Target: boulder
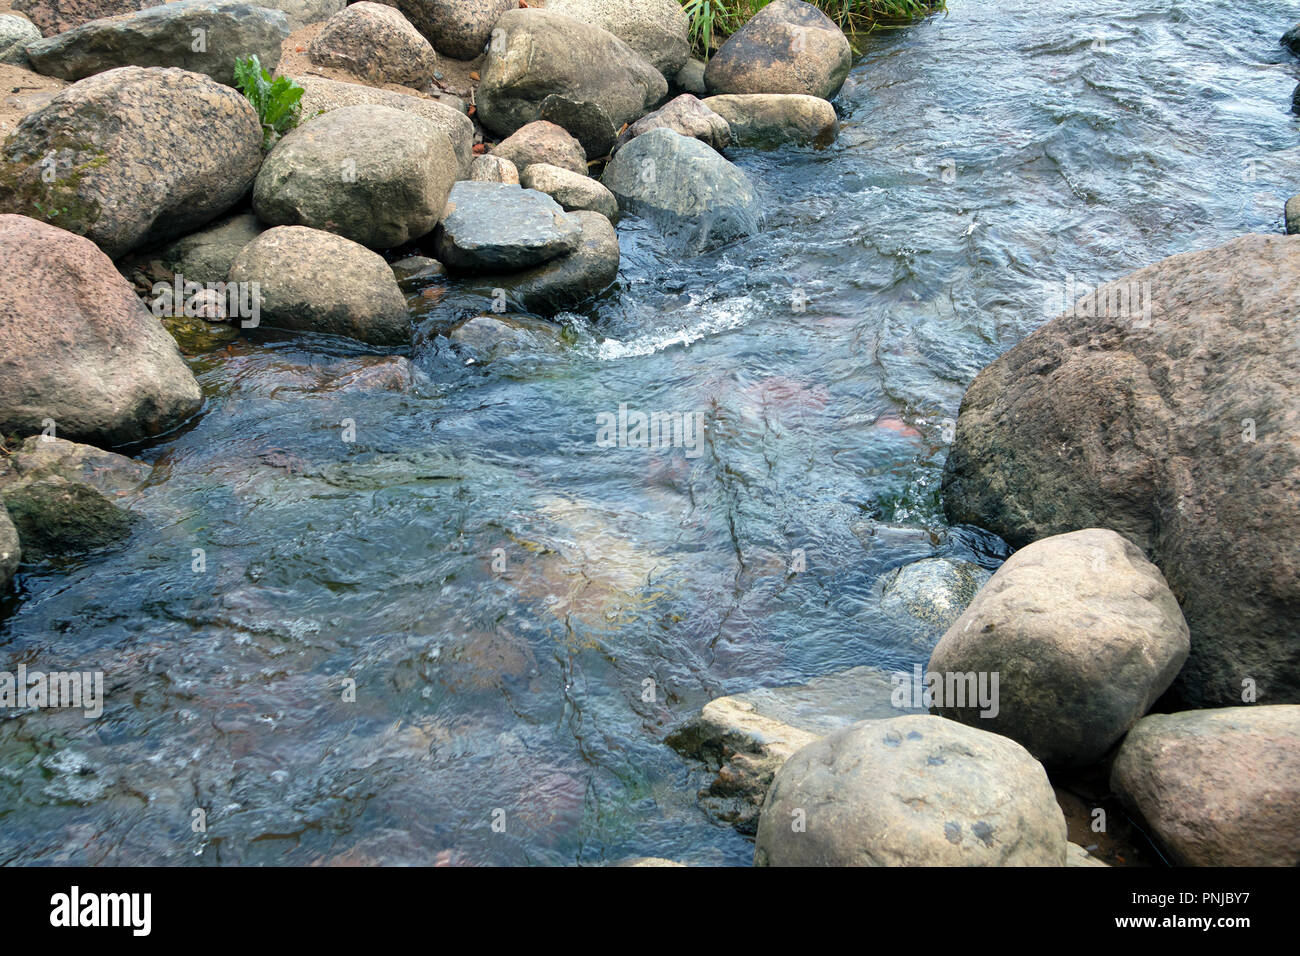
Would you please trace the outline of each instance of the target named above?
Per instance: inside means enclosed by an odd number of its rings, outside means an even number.
[[[489,182],[513,184],[520,185],[520,174],[515,164],[509,160],[492,154],[485,154],[474,158],[469,170],[469,180],[477,182]]]
[[[781,93],[804,94],[830,100],[838,93],[851,68],[851,47],[843,33],[833,21],[813,5],[797,0],[773,0],[730,37],[709,61],[705,73],[705,83],[710,93]]]
[[[680,252],[697,252],[717,243],[752,233],[759,227],[760,211],[758,196],[747,175],[701,141],[681,135],[667,128],[656,128],[636,138],[619,150],[605,170],[602,182],[617,197],[621,208],[650,219]]]
[[[472,60],[481,55],[501,14],[519,6],[518,0],[392,0],[392,5],[398,8],[406,17],[431,43],[437,52],[457,60]]]
[[[1294,55],[1300,56],[1300,22],[1287,31],[1281,38],[1281,43],[1289,49]]]
[[[372,83],[389,83],[419,87],[429,82],[436,68],[436,58],[432,46],[395,7],[363,0],[349,6],[329,19],[309,44],[307,51],[310,60],[319,65],[340,68]]]
[[[684,93],[671,100],[668,104],[636,121],[619,136],[614,148],[615,152],[637,137],[652,129],[665,128],[684,136],[697,139],[719,152],[731,144],[731,131],[727,120],[710,109],[692,94]]]
[[[675,89],[681,92],[690,93],[699,97],[706,97],[708,90],[704,78],[706,65],[702,60],[689,59],[672,79],[672,84]]]
[[[1188,655],[1189,634],[1177,603],[1159,571],[1132,543],[1110,530],[1088,529],[1038,540],[1009,557],[942,638],[930,657],[929,672],[941,675],[998,675],[996,701],[991,714],[956,685],[957,699],[935,700],[937,714],[1013,738],[1048,767],[1080,767],[1098,763],[1167,689]]]
[[[571,215],[580,222],[582,229],[580,244],[574,252],[556,258],[539,266],[519,272],[475,278],[472,288],[491,299],[500,289],[514,306],[522,310],[548,315],[575,308],[608,288],[617,277],[620,257],[617,235],[610,221],[598,213],[576,210]]]
[[[889,719],[902,713],[892,705],[893,683],[891,676],[873,667],[864,666],[811,679],[806,684],[758,689],[709,701],[699,713],[667,738],[666,743],[683,755],[704,764],[708,784],[698,791],[699,802],[710,816],[750,835],[756,830],[763,801],[777,771],[798,750],[824,736],[867,719]]]
[[[453,186],[434,237],[437,258],[452,269],[470,272],[514,272],[533,267],[574,251],[579,243],[582,231],[580,223],[546,194],[512,184],[468,181],[460,181]]]
[[[588,176],[543,163],[526,166],[520,177],[521,184],[525,189],[536,190],[549,196],[566,211],[590,210],[611,219],[618,214],[618,202],[612,193],[599,182]]]
[[[1195,866],[1300,866],[1300,705],[1257,705],[1147,716],[1127,735],[1112,766],[1111,786],[1125,804],[1140,815],[1176,863]]]
[[[0,315],[0,433],[25,435],[43,431],[52,420],[59,436],[106,445],[130,442],[171,430],[197,411],[201,404],[201,390],[165,328],[143,306],[129,283],[93,243],[64,230],[25,217],[0,214],[0,300],[6,304]]]
[[[866,720],[803,747],[779,769],[762,808],[755,843],[755,866],[1065,866],[1067,826],[1043,767],[1012,740],[935,716],[907,715],[885,720]]]
[[[30,44],[26,50],[35,72],[73,81],[121,67],[174,67],[210,76],[221,84],[234,85],[234,60],[255,53],[264,67],[273,70],[279,61],[281,44],[290,33],[286,14],[244,0],[179,0],[107,19],[94,20],[60,34]]]
[[[881,580],[881,608],[892,613],[906,614],[927,625],[933,634],[933,640],[941,636],[958,618],[993,574],[989,571],[971,562],[942,558],[928,558],[909,563],[886,573]]]
[[[13,0],[12,9],[23,14],[47,37],[68,31],[89,21],[131,13],[155,5],[154,0]]]
[[[41,33],[33,23],[22,17],[10,15],[0,15],[0,63],[26,67],[28,63],[25,47],[30,43],[41,38]]]
[[[262,130],[256,114],[243,95],[204,76],[175,69],[121,68],[80,81],[58,93],[44,106],[26,116],[0,149],[0,210],[46,220],[89,238],[114,259],[140,245],[159,243],[193,231],[228,209],[248,191],[262,161]]]
[[[1105,524],[1143,549],[1161,569],[1191,629],[1191,654],[1172,687],[1180,699],[1196,707],[1242,702],[1244,690],[1254,688],[1263,701],[1300,702],[1300,555],[1295,546],[1300,520],[1300,343],[1295,331],[1295,303],[1300,300],[1300,238],[1248,234],[1217,248],[1173,256],[1090,293],[983,370],[965,393],[943,479],[944,508],[951,523],[981,525],[1016,546],[1056,534]]]
[[[457,156],[459,168],[458,178],[467,172],[472,160],[475,129],[473,122],[462,112],[435,100],[357,84],[305,76],[297,78],[304,91],[300,102],[302,116],[307,120],[346,106],[382,106],[417,115],[433,123],[450,138]]]
[[[586,155],[579,141],[562,128],[548,121],[536,121],[525,125],[494,148],[493,154],[512,163],[519,170],[536,163],[545,163],[585,175],[587,171]]]
[[[469,349],[479,361],[496,361],[518,357],[528,358],[557,353],[561,350],[558,327],[546,322],[521,316],[495,315],[480,315],[463,320],[452,327],[447,337],[461,347]]]
[[[1291,110],[1293,113],[1300,114],[1300,84],[1297,84],[1292,97]]]
[[[596,102],[575,100],[563,95],[551,93],[542,100],[539,112],[540,119],[560,127],[579,142],[586,157],[595,159],[609,155],[619,133],[613,122],[603,108]]]
[[[625,42],[666,77],[672,77],[684,66],[690,54],[689,19],[678,0],[546,0],[545,9],[602,28]]]
[[[1300,194],[1287,199],[1284,210],[1285,227],[1286,233],[1290,235],[1300,234]]]
[[[382,106],[353,106],[336,109],[308,121],[282,138],[267,156],[253,188],[253,208],[261,219],[271,225],[304,225],[333,232],[372,248],[397,247],[430,231],[440,218],[452,185],[459,176],[460,165],[450,140],[435,124],[415,114]]]
[[[615,129],[640,117],[667,94],[667,81],[651,64],[625,43],[599,27],[541,9],[511,9],[496,22],[501,42],[491,45],[477,93],[478,117],[487,129],[504,137],[541,117],[541,105],[547,96],[558,94],[576,102],[589,102],[598,105]]]
[[[411,327],[405,299],[389,266],[381,256],[350,240],[334,234],[301,226],[281,226],[269,229],[242,250],[230,269],[229,282],[258,282],[261,324],[268,327],[321,333],[347,337],[377,346],[398,346],[410,343]]]
[[[184,280],[204,284],[225,282],[231,266],[240,251],[266,228],[253,213],[238,213],[182,238],[157,251],[154,256],[170,274],[182,276]]]
[[[6,591],[21,561],[22,553],[17,531],[5,507],[0,503],[0,594]]]
[[[0,500],[9,513],[23,545],[23,559],[32,562],[93,551],[119,543],[129,533],[135,518],[121,504],[120,499],[138,488],[147,478],[151,468],[130,459],[95,447],[41,435],[30,436],[8,460],[0,460]]]
[[[838,118],[833,106],[823,98],[799,94],[722,94],[705,98],[703,105],[725,119],[730,126],[732,141],[739,146],[773,146],[790,143],[826,146],[833,142],[838,132]]]

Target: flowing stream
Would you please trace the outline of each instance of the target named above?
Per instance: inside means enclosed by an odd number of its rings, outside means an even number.
[[[1300,67],[1277,40],[1300,16],[1297,2],[1205,0],[951,0],[950,15],[860,41],[861,56],[837,102],[844,128],[831,149],[732,150],[766,199],[761,233],[689,260],[668,251],[649,225],[626,216],[619,225],[623,261],[617,289],[581,314],[566,315],[563,351],[474,364],[438,334],[465,303],[454,293],[430,299],[413,357],[422,372],[412,388],[343,387],[368,354],[341,342],[260,331],[190,358],[208,400],[201,416],[180,433],[127,452],[155,465],[152,481],[131,503],[146,519],[122,547],[69,565],[26,569],[0,608],[0,669],[103,670],[108,699],[97,721],[69,711],[10,712],[0,722],[0,863],[257,865],[334,863],[589,864],[643,854],[713,864],[748,864],[753,844],[698,809],[691,766],[661,741],[710,698],[865,664],[908,669],[928,656],[914,626],[881,610],[880,575],[906,562],[938,554],[996,567],[1007,548],[981,530],[947,527],[938,496],[946,429],[972,376],[1047,319],[1050,290],[1108,280],[1173,253],[1218,244],[1246,231],[1281,232],[1284,199],[1300,190],[1300,119],[1287,112]],[[704,416],[699,454],[597,445],[597,415],[628,409]]]

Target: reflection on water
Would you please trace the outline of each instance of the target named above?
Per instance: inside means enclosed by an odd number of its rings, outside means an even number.
[[[98,722],[62,712],[20,713],[0,721],[0,863],[587,863],[641,854],[712,863],[748,863],[750,844],[697,809],[684,762],[660,743],[670,728],[712,696],[868,664],[909,668],[926,656],[912,624],[881,608],[877,579],[905,561],[946,554],[994,567],[1005,550],[978,530],[945,528],[937,496],[946,429],[973,374],[1044,320],[1044,283],[1104,281],[1157,258],[1250,231],[1280,231],[1283,200],[1300,189],[1299,123],[1287,111],[1297,71],[1276,40],[1299,15],[1291,3],[1158,0],[1139,13],[1120,0],[951,0],[951,15],[868,42],[840,100],[845,128],[833,149],[734,154],[766,197],[762,234],[684,262],[634,219],[619,225],[624,257],[618,292],[567,323],[562,352],[472,365],[437,332],[474,305],[455,292],[430,295],[414,364],[307,338],[269,335],[219,346],[192,359],[209,400],[200,422],[138,453],[156,469],[134,506],[149,519],[119,551],[21,577],[21,594],[0,604],[0,668],[103,669],[109,700]],[[698,458],[676,449],[598,447],[597,414],[630,408],[704,415],[707,439]],[[206,572],[192,571],[193,548],[205,551]]]

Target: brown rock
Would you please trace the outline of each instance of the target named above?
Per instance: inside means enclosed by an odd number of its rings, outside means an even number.
[[[12,9],[25,14],[41,31],[44,36],[49,37],[69,30],[92,20],[124,14],[154,6],[154,0],[13,0]]]
[[[949,521],[986,526],[1017,547],[1046,536],[1099,525],[1111,528],[1141,547],[1162,570],[1191,630],[1191,653],[1172,690],[1193,706],[1239,703],[1252,685],[1263,702],[1300,703],[1300,549],[1300,356],[1295,304],[1300,300],[1300,237],[1245,235],[1217,248],[1171,257],[1103,287],[1031,335],[979,374],[965,395],[942,485]]]
[[[562,128],[550,122],[540,120],[525,125],[493,149],[493,154],[514,164],[518,170],[533,164],[543,163],[583,174],[587,172],[586,156],[579,141]]]
[[[773,0],[727,40],[706,66],[705,81],[710,93],[795,93],[833,99],[847,77],[852,61],[850,44],[838,26],[816,7],[800,0]]]
[[[398,8],[406,17],[431,43],[438,52],[458,60],[473,60],[482,53],[501,14],[520,5],[518,0],[392,0],[392,5]]]
[[[692,94],[683,93],[659,109],[639,119],[620,135],[614,147],[615,152],[633,139],[652,129],[663,127],[685,136],[699,139],[719,152],[731,144],[731,131],[727,120],[713,111]]]
[[[27,435],[45,430],[47,420],[53,420],[58,436],[105,445],[134,441],[169,430],[197,411],[202,401],[199,387],[165,328],[146,309],[109,259],[89,241],[58,228],[25,217],[0,214],[0,299],[6,306],[0,313],[0,432]]]
[[[1139,812],[1177,863],[1198,866],[1300,866],[1300,705],[1263,705],[1155,715],[1144,718],[1127,736],[1112,767],[1111,785],[1125,803]]]
[[[316,64],[341,68],[371,82],[404,84],[418,87],[430,82],[436,67],[436,56],[430,43],[394,7],[364,0],[346,8],[329,19],[308,47],[309,58]]]

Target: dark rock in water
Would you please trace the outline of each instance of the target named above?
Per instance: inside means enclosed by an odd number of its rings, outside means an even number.
[[[1294,55],[1300,56],[1300,22],[1286,32],[1281,39],[1281,43],[1289,49]]]
[[[448,335],[450,340],[471,350],[483,362],[519,356],[526,357],[558,353],[560,349],[559,329],[550,323],[521,316],[500,315],[496,316],[482,315],[463,320],[451,329]]]
[[[955,683],[941,690],[932,709],[936,714],[1014,739],[1048,767],[1085,767],[1098,763],[1167,689],[1188,656],[1189,631],[1174,597],[1157,568],[1121,536],[1105,529],[1088,529],[1035,541],[1011,556],[940,640],[929,661],[929,672],[945,675],[999,675],[996,690],[988,677],[984,688]]]
[[[529,268],[574,251],[578,246],[582,232],[580,223],[544,193],[505,183],[459,181],[452,188],[444,214],[434,235],[438,258],[452,269],[474,272],[514,272]]]
[[[983,586],[992,576],[992,572],[970,562],[939,558],[931,558],[912,562],[887,573],[882,580],[881,608],[894,612],[905,613],[927,625],[933,632],[935,641],[958,618]]]
[[[618,151],[601,180],[619,200],[620,207],[652,220],[678,250],[691,253],[757,231],[760,215],[758,196],[745,173],[700,141],[664,128],[656,128],[636,138]]]
[[[885,720],[867,720],[823,738],[801,749],[778,771],[762,809],[755,844],[755,866],[1065,866],[1067,857],[1067,826],[1045,771],[1022,747],[1007,738],[930,715],[908,715]]]
[[[1169,257],[1088,294],[982,371],[965,394],[943,480],[944,506],[950,523],[984,526],[1015,546],[1081,528],[1109,527],[1141,547],[1162,571],[1191,629],[1191,652],[1171,691],[1194,707],[1235,704],[1253,687],[1262,701],[1300,703],[1300,563],[1296,548],[1300,525],[1300,339],[1296,332],[1296,303],[1300,301],[1300,237],[1245,235],[1217,248]]]
[[[58,435],[110,445],[140,440],[176,427],[202,406],[202,392],[168,332],[144,307],[130,284],[92,242],[64,230],[25,217],[0,214],[0,299],[5,305],[0,321],[0,434],[29,435],[47,429],[47,420],[54,420]]]
[[[10,582],[20,563],[22,555],[19,537],[7,510],[0,500],[0,593],[6,591]]]
[[[221,84],[233,85],[235,60],[255,53],[264,67],[273,71],[280,58],[280,45],[290,32],[286,14],[241,0],[180,0],[109,19],[91,21],[64,33],[29,44],[27,50],[33,69],[40,73],[74,81],[122,66],[175,67],[210,76]],[[205,39],[198,50],[195,31]]]
[[[580,141],[559,125],[545,120],[540,120],[526,124],[495,147],[492,154],[513,163],[517,171],[536,163],[545,163],[583,174],[587,173],[587,156]]]
[[[165,242],[195,230],[230,208],[248,191],[262,161],[262,133],[256,112],[241,94],[206,77],[176,69],[124,67],[77,82],[25,117],[0,149],[0,209],[54,222],[60,227],[89,238],[114,259],[141,245]]]
[[[470,288],[489,298],[495,298],[498,292],[503,293],[508,301],[521,310],[546,315],[574,308],[607,289],[617,277],[620,257],[617,235],[609,220],[597,212],[577,211],[570,214],[582,224],[581,242],[575,251],[533,268],[516,273],[474,278]]]
[[[1293,93],[1292,102],[1292,112],[1295,113],[1300,114],[1300,85],[1299,83]]]
[[[439,53],[458,60],[473,60],[482,53],[501,14],[519,6],[517,0],[391,0],[391,5],[396,6],[421,34],[425,36]]]
[[[579,101],[557,94],[550,94],[541,102],[540,118],[561,127],[578,140],[584,152],[584,159],[609,156],[618,132],[612,121],[597,102]]]
[[[264,326],[337,335],[380,346],[406,345],[410,342],[411,326],[405,299],[388,264],[381,256],[352,241],[330,233],[301,226],[282,226],[269,229],[242,249],[228,274],[231,282],[258,283],[260,308],[259,323]]]
[[[667,128],[681,135],[694,138],[719,151],[731,144],[731,131],[727,120],[709,108],[692,94],[685,93],[678,96],[659,109],[639,119],[620,135],[615,148],[620,149],[632,140],[652,129]]]
[[[1111,787],[1128,807],[1137,812],[1177,864],[1192,866],[1300,866],[1300,705],[1258,705],[1154,715],[1141,720],[1126,737],[1112,765]]]
[[[504,137],[541,117],[541,104],[554,93],[574,101],[597,103],[616,129],[637,119],[667,94],[667,81],[648,61],[617,37],[600,28],[547,10],[534,8],[507,10],[496,23],[504,42],[490,46],[477,95],[478,117],[487,129]]]
[[[773,0],[730,37],[708,63],[704,79],[710,93],[782,93],[805,94],[832,100],[849,74],[852,56],[849,42],[837,25],[813,5],[797,0]]]
[[[11,459],[0,464],[0,498],[12,519],[23,548],[24,560],[35,561],[93,551],[119,542],[129,533],[135,517],[117,504],[118,497],[137,489],[149,475],[149,467],[120,455],[60,439],[37,435],[29,437]]]

